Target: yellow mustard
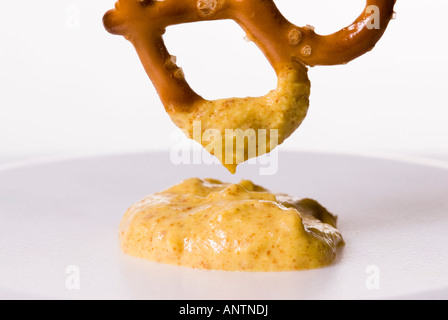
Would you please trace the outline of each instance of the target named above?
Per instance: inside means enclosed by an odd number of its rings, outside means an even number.
[[[127,254],[161,263],[211,270],[240,271],[286,271],[312,269],[330,265],[334,260],[343,241],[341,234],[336,228],[336,217],[315,201],[308,199],[301,200],[282,194],[274,194],[248,181],[242,181],[238,184],[231,184],[209,179],[205,180],[194,178],[182,182],[164,191],[150,195],[134,205],[127,211],[120,224],[120,239],[122,248]]]

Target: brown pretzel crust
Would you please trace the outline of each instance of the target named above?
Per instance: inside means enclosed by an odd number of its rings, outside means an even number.
[[[280,12],[272,0],[119,0],[114,10],[108,11],[104,17],[104,25],[109,32],[124,36],[133,43],[147,72],[155,85],[165,106],[187,107],[202,98],[192,90],[175,64],[170,64],[171,58],[161,37],[168,25],[210,20],[233,19],[246,31],[248,38],[254,41],[263,52],[277,73],[280,71],[279,67],[293,60],[309,66],[345,64],[371,50],[383,34],[393,15],[394,0],[366,0],[366,9],[370,6],[377,6],[380,14],[380,29],[367,28],[373,13],[366,10],[349,26],[331,35],[321,36],[308,27],[298,27],[288,21]]]

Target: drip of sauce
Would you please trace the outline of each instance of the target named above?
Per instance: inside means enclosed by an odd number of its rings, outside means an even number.
[[[343,241],[341,234],[336,228],[336,217],[315,201],[308,199],[301,200],[287,195],[273,193],[248,181],[242,181],[238,184],[229,184],[214,180],[204,180],[193,178],[182,182],[166,190],[149,196],[134,205],[127,211],[120,224],[120,239],[122,248],[127,254],[157,262],[201,269],[232,271],[287,271],[313,269],[330,265],[334,260]]]

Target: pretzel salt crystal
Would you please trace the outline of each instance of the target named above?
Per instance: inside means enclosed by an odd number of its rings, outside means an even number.
[[[307,112],[310,85],[305,66],[345,64],[371,50],[383,34],[393,15],[394,0],[366,0],[366,8],[353,24],[331,35],[323,36],[316,34],[311,27],[298,27],[288,21],[277,8],[273,0],[118,0],[115,9],[107,12],[103,19],[106,29],[111,33],[125,36],[135,46],[144,67],[156,88],[167,111],[176,124],[191,134],[193,119],[202,120],[202,132],[212,128],[221,130],[242,128],[265,129],[279,129],[279,143],[283,142],[302,122]],[[236,98],[213,101],[207,101],[192,90],[172,56],[168,52],[162,38],[166,27],[177,24],[220,19],[233,19],[244,29],[248,36],[263,52],[276,72],[279,79],[278,88],[262,98]],[[213,152],[232,173],[240,161],[235,160],[233,164],[224,163],[225,145],[218,156],[215,148]],[[243,107],[254,114],[247,118],[237,111]],[[278,121],[272,120],[273,114],[264,114],[270,110],[278,110]],[[380,28],[371,28],[372,19],[379,19]],[[207,117],[226,119],[225,124],[220,121],[207,121]],[[377,8],[376,17],[369,8]],[[250,157],[246,151],[244,161]],[[257,156],[265,151],[258,150]],[[268,146],[266,153],[272,149]]]

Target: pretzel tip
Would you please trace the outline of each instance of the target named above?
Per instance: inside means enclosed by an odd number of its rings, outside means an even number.
[[[116,35],[123,35],[124,33],[124,24],[125,22],[119,18],[117,14],[116,9],[112,9],[108,11],[107,11],[103,17],[103,24],[106,30],[110,33]]]

